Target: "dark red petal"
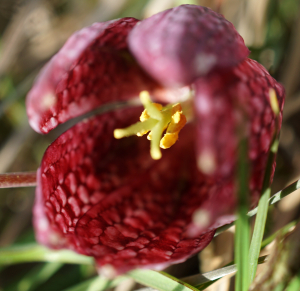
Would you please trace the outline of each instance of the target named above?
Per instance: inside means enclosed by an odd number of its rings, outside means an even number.
[[[29,119],[30,125],[38,132],[46,133],[67,120],[87,112],[105,103],[126,100],[137,96],[140,91],[146,89],[151,89],[153,83],[141,70],[130,55],[127,49],[127,36],[129,32],[138,20],[131,18],[125,18],[103,23],[96,23],[73,34],[63,47],[44,68],[38,77],[33,87],[27,97],[27,112]]]
[[[139,23],[130,33],[128,38],[130,50],[139,62],[148,73],[159,82],[165,85],[170,86],[180,87],[187,84],[191,84],[197,77],[204,75],[215,68],[229,68],[234,66],[243,60],[248,56],[249,51],[246,47],[242,38],[237,32],[232,24],[221,15],[207,8],[193,5],[183,5],[173,9],[167,10],[157,14]]]
[[[64,236],[60,231],[60,230],[50,224],[48,215],[47,206],[45,203],[42,187],[41,178],[41,169],[39,168],[37,172],[37,185],[36,189],[35,202],[33,210],[33,223],[35,231],[36,240],[40,243],[47,246],[55,249],[59,249],[64,247],[68,247],[68,245],[72,245],[73,243],[72,239]]]
[[[146,173],[146,177],[137,174],[136,180],[112,193],[88,211],[79,221],[76,227],[76,232],[79,243],[85,254],[95,257],[101,272],[106,273],[106,266],[113,267],[114,275],[121,274],[135,268],[148,268],[160,270],[172,264],[181,262],[204,248],[213,238],[214,231],[198,234],[192,238],[186,232],[187,228],[191,222],[191,216],[196,207],[194,203],[184,203],[190,199],[194,198],[190,195],[184,195],[180,197],[178,191],[178,182],[176,178],[178,171],[178,161],[165,156],[163,161],[158,162]],[[202,194],[202,200],[206,199],[206,193]],[[193,194],[199,198],[198,193]]]
[[[122,140],[115,140],[112,135],[114,127],[123,127],[136,121],[141,110],[140,108],[109,113],[81,122],[59,137],[47,150],[42,160],[35,212],[35,224],[38,241],[53,247],[66,247],[88,255],[94,256],[100,268],[107,265],[113,265],[116,275],[138,267],[160,269],[172,263],[180,262],[204,248],[211,241],[214,231],[191,238],[186,232],[187,227],[191,222],[192,213],[198,205],[192,202],[202,203],[206,198],[206,191],[190,193],[189,188],[193,181],[189,177],[190,163],[195,169],[194,154],[190,149],[194,138],[190,131],[184,130],[177,145],[163,153],[163,158],[158,161],[152,160],[149,153],[149,142],[144,138],[135,137]],[[62,237],[63,244],[58,245],[49,240],[49,233],[54,233],[56,237]],[[41,217],[48,220],[47,228],[41,228],[38,221]],[[199,175],[200,184],[204,187],[205,181]]]
[[[240,138],[237,133],[238,127],[242,126],[245,136],[249,138],[249,158],[251,165],[250,189],[252,197],[252,207],[257,203],[261,190],[266,165],[267,157],[273,135],[275,131],[275,115],[272,110],[270,104],[269,91],[272,87],[276,91],[280,112],[278,117],[280,130],[285,95],[283,87],[273,79],[265,69],[255,61],[248,59],[233,69],[209,74],[205,77],[199,78],[195,84],[196,88],[195,109],[197,117],[197,156],[198,164],[208,176],[218,180],[232,181],[235,174],[238,153],[237,148]],[[223,210],[230,205],[234,206],[234,196],[230,195],[225,199],[224,193],[217,191],[200,207],[212,213],[212,221],[216,221],[216,217],[230,212]],[[274,160],[273,174],[275,169],[275,162]]]
[[[76,227],[76,232],[80,245],[84,250],[85,254],[94,256],[100,268],[100,272],[106,273],[107,269],[114,272],[112,275],[121,274],[135,268],[148,268],[160,270],[171,264],[182,262],[192,255],[203,249],[213,238],[214,231],[198,234],[192,238],[187,232],[188,227],[191,222],[193,211],[207,199],[207,185],[202,175],[198,175],[199,185],[203,188],[203,192],[193,192],[189,190],[195,182],[188,173],[196,167],[194,160],[194,154],[191,148],[193,137],[191,130],[182,131],[179,143],[174,147],[163,153],[163,158],[159,161],[155,162],[148,168],[143,167],[144,156],[141,160],[138,151],[133,148],[129,149],[136,154],[137,170],[134,174],[134,178],[130,179],[121,187],[104,198],[101,202],[90,209],[79,221]],[[127,162],[128,153],[123,147],[123,153],[127,158],[118,161],[118,156],[114,158],[115,163],[119,168]]]
[[[193,204],[190,203],[186,208],[193,212],[193,222],[188,225],[186,231],[187,236],[194,237],[204,232],[210,231],[234,221],[235,217],[236,203],[235,180],[234,178],[223,181],[216,181],[212,179],[211,180],[206,177],[205,182],[206,180],[205,186],[198,183],[191,188],[191,195],[194,195]],[[200,193],[206,192],[206,199],[199,204],[199,200],[201,197]],[[256,193],[250,192],[252,200]],[[210,180],[210,183],[206,182]]]
[[[68,247],[74,243],[74,232],[77,221],[90,207],[102,200],[106,193],[116,187],[118,176],[112,178],[108,175],[108,171],[102,161],[105,157],[107,159],[112,156],[114,151],[110,152],[118,141],[113,138],[112,134],[113,128],[127,126],[138,119],[138,114],[131,116],[122,116],[122,113],[108,113],[100,116],[85,120],[73,127],[63,134],[49,146],[44,155],[38,175],[38,185],[36,193],[35,222],[37,237],[40,242],[55,247],[51,242],[47,243],[47,239],[41,234],[38,220],[45,213],[50,225],[50,229],[61,236],[67,238]],[[140,112],[142,109],[134,109]],[[115,165],[110,165],[113,169]],[[125,171],[121,167],[120,171]],[[124,118],[126,122],[122,121]]]

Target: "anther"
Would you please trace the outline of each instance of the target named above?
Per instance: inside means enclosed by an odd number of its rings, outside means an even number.
[[[142,136],[148,133],[147,139],[151,141],[150,153],[153,159],[161,159],[161,153],[160,148],[166,149],[172,146],[178,139],[179,131],[183,128],[186,123],[186,118],[183,114],[181,105],[179,103],[171,106],[164,107],[160,104],[151,102],[150,96],[147,91],[142,91],[140,94],[141,101],[145,109],[140,116],[140,121],[124,129],[116,129],[114,132],[114,137],[118,139],[121,138],[133,135]],[[163,132],[167,131],[162,139]]]

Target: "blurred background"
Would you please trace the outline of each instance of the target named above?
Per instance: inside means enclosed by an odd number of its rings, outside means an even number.
[[[182,4],[196,4],[209,7],[222,14],[233,23],[251,50],[251,57],[262,63],[277,80],[284,84],[287,95],[276,171],[273,187],[273,194],[300,177],[300,0],[206,0],[190,1],[168,0],[4,0],[0,0],[0,173],[11,172],[36,171],[45,150],[58,134],[57,130],[45,136],[37,135],[28,125],[25,107],[25,97],[41,67],[55,54],[73,32],[92,23],[128,16],[141,19],[163,10]],[[8,267],[0,266],[0,290],[61,290],[77,284],[95,274],[94,268],[83,266],[66,266],[50,264],[38,282],[28,281],[29,277],[46,267],[44,263],[37,264],[24,264]],[[20,188],[18,189],[0,189],[0,247],[35,241],[31,223],[31,210],[34,198],[34,188]],[[225,265],[232,260],[233,231],[229,230],[214,240],[211,244],[201,255],[201,271],[206,272]],[[300,193],[295,192],[273,207],[268,219],[267,232],[272,233],[299,216],[300,208]],[[179,277],[183,277],[199,271],[199,261],[196,256],[186,264],[172,267],[169,271]],[[209,290],[230,290],[230,278],[226,277],[216,285],[212,285]],[[124,291],[134,288],[131,281],[119,287]]]

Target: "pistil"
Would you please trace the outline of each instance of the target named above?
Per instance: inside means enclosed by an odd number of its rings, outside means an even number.
[[[149,133],[147,138],[151,140],[150,153],[152,158],[156,160],[161,158],[162,154],[160,148],[166,149],[172,146],[178,139],[178,135],[180,131],[186,123],[186,118],[182,111],[182,106],[178,103],[174,105],[164,107],[160,104],[151,102],[150,96],[147,91],[142,91],[140,94],[141,101],[145,109],[140,116],[140,122],[123,129],[116,129],[113,136],[117,139],[133,135],[142,136]],[[162,137],[163,133],[166,129],[166,134]]]

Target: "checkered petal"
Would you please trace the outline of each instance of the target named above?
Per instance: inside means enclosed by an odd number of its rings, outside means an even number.
[[[67,120],[90,111],[103,104],[113,102],[126,100],[137,97],[141,90],[151,90],[154,83],[150,78],[146,76],[133,59],[127,49],[127,36],[129,32],[136,24],[137,20],[133,18],[125,18],[102,23],[96,23],[79,31],[72,35],[63,47],[42,70],[27,97],[27,112],[30,124],[36,132],[46,133]]]
[[[195,108],[197,120],[196,142],[197,162],[199,167],[206,176],[214,180],[217,186],[222,180],[227,186],[221,191],[215,191],[200,208],[210,215],[210,225],[214,228],[233,220],[232,214],[235,208],[234,181],[236,175],[238,154],[238,144],[242,137],[246,137],[248,141],[248,155],[250,166],[250,182],[249,187],[251,195],[251,207],[257,205],[260,195],[269,151],[274,134],[278,134],[281,126],[285,94],[283,86],[271,77],[264,67],[253,60],[248,59],[236,67],[230,70],[214,72],[197,80],[195,84],[196,89]],[[280,111],[277,118],[270,105],[270,88],[275,90]],[[274,159],[271,181],[274,173],[276,163]]]
[[[153,16],[138,23],[130,33],[128,38],[130,50],[143,68],[154,78],[163,85],[170,87],[180,87],[194,82],[196,78],[206,74],[215,69],[224,68],[230,68],[236,65],[248,56],[249,51],[245,45],[243,40],[237,32],[232,24],[221,15],[213,11],[208,8],[194,5],[183,5],[178,7],[158,13]]]
[[[192,187],[193,181],[188,173],[192,169],[196,169],[193,151],[189,150],[194,138],[193,129],[184,129],[182,137],[176,146],[165,152],[161,160],[155,161],[149,156],[149,144],[146,138],[131,138],[117,141],[113,137],[113,130],[117,127],[124,127],[138,119],[141,108],[117,111],[101,115],[82,122],[67,131],[51,144],[44,155],[38,175],[38,183],[34,213],[34,222],[37,240],[53,248],[68,248],[87,255],[94,256],[101,272],[111,266],[117,275],[138,267],[143,268],[161,269],[173,263],[183,261],[205,247],[212,239],[214,231],[191,237],[186,232],[187,227],[191,222],[195,204],[184,202],[190,199],[195,202],[194,194],[200,204],[207,198],[205,189],[200,193],[187,191]],[[206,189],[205,183],[199,175],[200,185]]]

